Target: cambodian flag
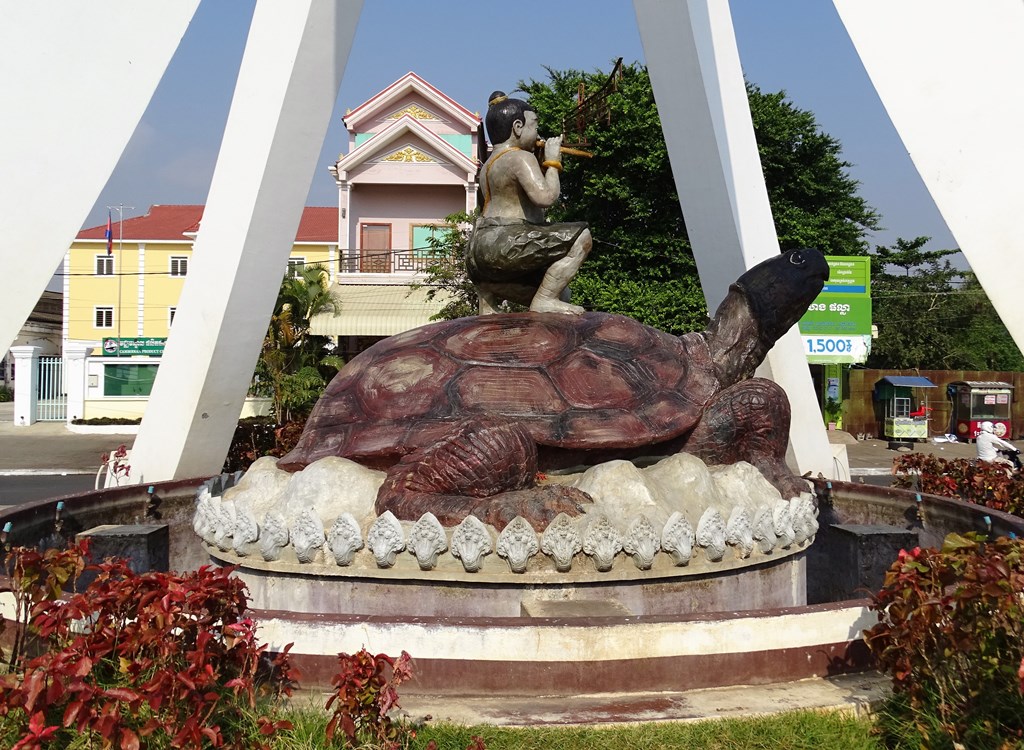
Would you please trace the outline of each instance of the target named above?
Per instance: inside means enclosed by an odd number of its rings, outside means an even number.
[[[108,220],[104,235],[106,240],[107,252],[108,256],[112,254],[112,221],[111,214],[108,210]]]

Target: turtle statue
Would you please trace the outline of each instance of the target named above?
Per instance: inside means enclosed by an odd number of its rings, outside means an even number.
[[[540,530],[560,512],[578,516],[590,499],[583,491],[554,483],[537,484],[537,472],[642,456],[662,456],[684,450],[711,464],[751,463],[787,498],[808,491],[808,484],[791,473],[784,462],[791,410],[784,391],[772,381],[751,377],[775,342],[797,321],[828,279],[828,266],[818,250],[791,250],[755,266],[736,280],[705,331],[676,337],[618,315],[591,312],[578,315],[533,312],[472,317],[430,324],[383,340],[352,359],[334,378],[316,405],[295,448],[277,462],[279,467],[293,472],[325,456],[341,456],[388,473],[376,499],[376,511],[414,522],[429,510],[447,527],[471,514],[500,529],[519,514]]]

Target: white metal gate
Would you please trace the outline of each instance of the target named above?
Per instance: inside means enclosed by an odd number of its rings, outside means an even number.
[[[38,394],[36,420],[41,421],[65,421],[67,412],[67,396],[63,374],[63,358],[58,356],[41,356],[38,360]]]

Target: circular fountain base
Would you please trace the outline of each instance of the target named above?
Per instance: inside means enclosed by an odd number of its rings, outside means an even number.
[[[650,570],[639,570],[627,556],[619,555],[610,571],[599,572],[591,559],[580,555],[569,572],[559,573],[539,559],[523,574],[512,573],[502,560],[491,560],[480,572],[467,573],[457,559],[443,555],[432,570],[422,571],[410,555],[400,555],[391,568],[379,569],[365,553],[346,567],[325,563],[302,564],[284,559],[271,562],[235,555],[207,545],[208,553],[222,564],[237,566],[236,574],[247,584],[251,605],[261,609],[325,615],[382,615],[409,617],[567,617],[581,611],[593,614],[627,616],[676,615],[799,606],[806,603],[806,568],[804,548],[795,544],[789,549],[755,557],[711,562],[699,558],[685,566],[673,565],[668,555],[658,555]]]
[[[270,582],[262,563],[249,556],[237,573],[248,581],[254,595],[252,616],[260,625],[260,638],[277,651],[292,643],[293,662],[303,670],[303,687],[327,686],[336,670],[338,653],[364,649],[396,655],[404,650],[413,655],[416,677],[402,692],[420,694],[555,696],[560,707],[565,695],[605,692],[645,694],[729,685],[774,683],[859,670],[869,666],[860,633],[877,621],[867,602],[851,590],[836,595],[848,600],[796,606],[743,603],[733,607],[718,574],[694,575],[704,562],[700,556],[669,574],[663,561],[642,575],[623,555],[610,572],[598,574],[580,559],[568,575],[577,578],[575,599],[544,580],[483,569],[470,580],[482,582],[482,592],[469,591],[442,561],[434,571],[421,571],[407,554],[395,566],[410,578],[385,591],[372,566],[356,575],[330,564],[302,591],[294,570],[300,563],[281,558],[280,582]],[[855,484],[818,482],[821,531],[816,542],[787,556],[717,562],[732,566],[727,575],[748,576],[747,587],[763,582],[764,596],[793,595],[793,578],[806,568],[809,582],[843,567],[829,529],[838,524],[883,524],[911,531],[922,546],[936,546],[949,532],[972,530],[993,535],[1024,534],[1024,520],[956,500]],[[98,524],[170,524],[170,568],[185,571],[211,562],[211,552],[190,529],[198,480],[156,484],[151,496],[144,485],[64,497],[63,532],[54,534],[54,499],[0,511],[0,522],[13,524],[8,543],[43,547],[60,545]],[[675,588],[695,598],[697,611],[659,612],[659,592]],[[478,597],[513,614],[479,616],[474,599]],[[429,611],[409,614],[413,601],[433,596]],[[608,612],[609,590],[630,612]],[[701,596],[715,597],[726,607],[714,612]],[[214,563],[240,562],[218,551]],[[347,577],[344,596],[332,588]],[[304,599],[311,611],[295,611]],[[266,599],[257,607],[255,594]]]

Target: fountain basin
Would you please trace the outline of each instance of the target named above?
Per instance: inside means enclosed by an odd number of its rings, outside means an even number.
[[[408,580],[397,580],[385,591],[381,575],[333,568],[312,576],[305,606],[295,570],[282,569],[279,581],[267,580],[269,571],[251,557],[238,572],[257,593],[262,586],[277,589],[261,604],[254,595],[251,614],[260,624],[260,637],[276,649],[290,643],[306,687],[326,686],[335,671],[337,653],[361,649],[396,654],[405,649],[414,657],[417,677],[404,690],[413,693],[471,694],[481,692],[531,695],[662,690],[777,682],[865,669],[870,666],[860,633],[876,621],[866,601],[850,590],[842,600],[793,605],[752,604],[757,593],[739,602],[729,590],[741,590],[720,579],[748,575],[748,585],[762,578],[766,603],[780,588],[799,596],[801,570],[812,584],[832,568],[833,524],[886,524],[913,532],[921,545],[937,545],[948,532],[977,531],[994,535],[1024,534],[1024,519],[955,500],[858,484],[817,482],[820,530],[814,544],[770,560],[722,560],[713,574],[699,575],[700,559],[672,572],[661,562],[643,574],[623,560],[605,574],[578,565],[568,575],[579,580],[553,583],[483,570],[467,583],[440,565],[434,571],[419,571],[410,555],[395,565]],[[171,569],[239,562],[224,553],[213,554],[190,529],[200,479],[153,484],[157,504],[154,512],[145,485],[56,498],[4,510],[0,522],[13,524],[7,544],[55,546],[99,524],[169,523]],[[706,603],[670,612],[658,602],[658,586],[671,598],[673,587],[736,605],[712,611]],[[53,529],[56,501],[64,500],[61,534]],[[497,609],[482,617],[476,598]],[[424,595],[424,581],[437,586],[432,600]],[[422,595],[423,610],[414,606]]]

